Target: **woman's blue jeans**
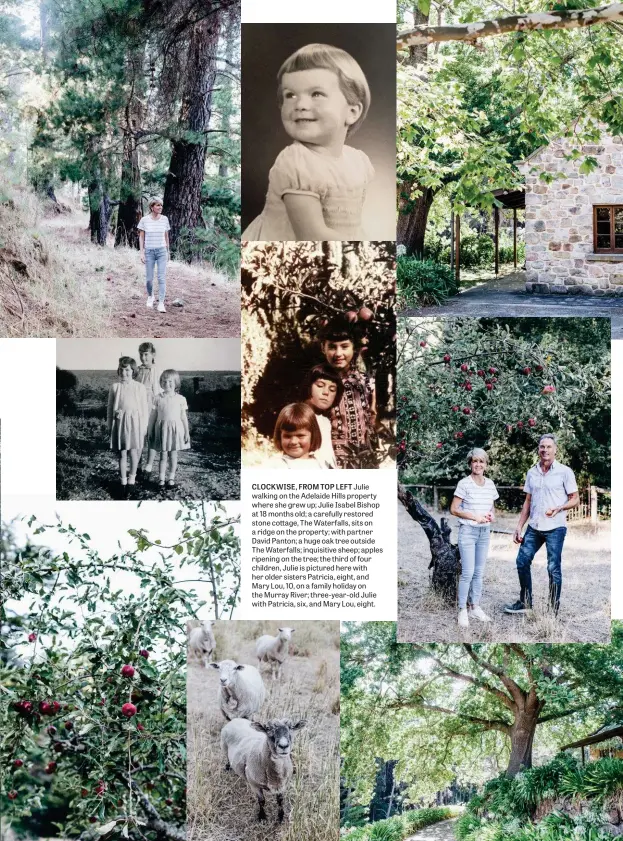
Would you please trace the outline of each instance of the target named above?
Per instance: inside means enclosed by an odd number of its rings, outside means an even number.
[[[154,268],[157,264],[157,269],[159,293],[159,301],[164,303],[166,290],[166,279],[167,247],[160,247],[158,248],[150,248],[145,250],[146,262],[146,287],[148,296],[153,296],[153,286]]]
[[[459,528],[458,541],[462,569],[459,584],[458,609],[465,609],[469,598],[471,604],[479,605],[482,593],[484,576],[490,536],[490,525],[465,525],[461,524]]]

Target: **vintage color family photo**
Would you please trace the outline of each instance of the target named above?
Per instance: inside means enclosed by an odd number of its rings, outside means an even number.
[[[394,27],[390,24],[298,24],[244,24],[242,46],[242,113],[246,130],[242,140],[242,241],[347,240],[387,240],[395,238],[395,94]]]
[[[139,340],[134,344],[117,340],[75,340],[57,342],[57,499],[239,499],[239,413],[240,397],[239,342],[234,339]]]
[[[394,290],[394,243],[324,242],[282,243],[246,243],[243,248],[242,273],[242,332],[243,354],[242,437],[243,460],[246,466],[300,469],[389,468],[395,467],[395,419],[394,386],[395,345]]]
[[[398,353],[399,577],[398,634],[399,641],[608,642],[610,630],[610,527],[611,505],[610,450],[610,324],[608,319],[413,319],[399,319]]]

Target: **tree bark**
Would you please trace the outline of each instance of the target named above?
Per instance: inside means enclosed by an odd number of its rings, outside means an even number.
[[[454,25],[435,26],[419,25],[410,30],[399,33],[397,37],[397,50],[424,46],[443,41],[466,41],[474,43],[481,38],[516,32],[538,31],[556,29],[570,29],[610,22],[623,22],[623,9],[620,3],[589,9],[574,9],[516,15],[498,19]]]
[[[455,604],[457,596],[457,575],[460,568],[458,547],[450,543],[450,530],[443,519],[441,528],[404,486],[398,484],[398,498],[413,519],[420,524],[428,539],[431,551],[431,561],[428,567],[433,569],[432,580],[433,589],[442,594],[449,603]]]
[[[532,768],[532,754],[534,737],[538,721],[538,712],[533,709],[527,709],[516,713],[514,722],[511,728],[511,751],[506,775],[513,779],[521,770]]]
[[[145,52],[144,47],[131,48],[127,60],[128,75],[132,85],[128,101],[126,105],[123,153],[121,172],[120,199],[119,203],[115,236],[115,246],[123,245],[139,249],[139,237],[137,224],[142,215],[142,188],[137,136],[142,127],[144,110],[141,97],[144,59]]]
[[[171,248],[174,252],[182,233],[192,238],[192,232],[199,224],[201,217],[201,193],[203,181],[216,65],[216,54],[219,37],[220,23],[219,12],[195,25],[192,31],[186,66],[186,78],[178,126],[178,138],[173,144],[171,159],[165,185],[163,213],[168,217],[171,228],[170,235]]]
[[[108,229],[113,206],[109,196],[106,192],[100,179],[96,178],[88,185],[88,190],[90,213],[89,225],[91,241],[103,247],[107,244]]]
[[[416,256],[421,259],[424,253],[424,245],[428,216],[436,193],[430,188],[417,186],[413,179],[407,179],[400,185],[399,204],[399,210],[397,224],[397,243],[405,246],[407,254]],[[420,195],[413,199],[409,197],[413,189],[419,189]]]

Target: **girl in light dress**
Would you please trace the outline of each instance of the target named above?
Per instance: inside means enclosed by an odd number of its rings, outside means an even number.
[[[341,379],[333,370],[326,365],[320,364],[314,366],[308,373],[305,383],[306,398],[305,402],[314,410],[321,435],[321,446],[315,455],[327,468],[336,469],[337,465],[332,443],[332,428],[329,416],[333,406],[338,405],[341,401],[344,389]]]
[[[187,402],[183,395],[179,394],[180,384],[180,375],[175,369],[165,369],[160,376],[160,383],[163,393],[156,397],[149,421],[148,437],[149,457],[145,471],[149,476],[157,454],[160,454],[159,473],[159,487],[175,488],[175,476],[178,460],[178,451],[190,449],[189,429],[187,411]],[[167,479],[167,466],[170,467]]]
[[[345,144],[346,138],[356,131],[366,117],[370,103],[370,92],[366,78],[357,62],[344,50],[326,44],[310,44],[298,50],[283,63],[278,74],[278,97],[284,129],[294,142],[279,154],[269,174],[268,190],[263,212],[244,231],[242,239],[248,241],[288,241],[305,240],[330,241],[367,239],[360,225],[367,185],[375,175],[372,165],[365,152]]]
[[[317,457],[322,443],[321,434],[314,410],[305,403],[295,403],[285,406],[280,412],[276,422],[274,433],[273,442],[279,453],[268,462],[268,466],[277,468],[314,469],[324,469],[328,466]]]
[[[160,377],[155,364],[156,350],[152,342],[144,342],[139,345],[139,356],[141,363],[137,370],[136,380],[145,386],[147,393],[148,407],[150,415],[156,398],[161,392],[159,381]],[[150,473],[153,467],[153,458],[145,468],[145,472]],[[142,448],[138,458],[139,470],[141,464]],[[145,432],[147,436],[147,427]]]
[[[137,367],[136,362],[132,357],[124,356],[119,359],[117,372],[118,380],[110,386],[107,410],[107,426],[110,442],[110,448],[117,452],[119,460],[119,470],[123,497],[128,499],[130,490],[135,484],[139,455],[143,446],[149,415],[147,392],[143,384],[136,381]],[[128,476],[128,453],[130,462],[130,467]]]

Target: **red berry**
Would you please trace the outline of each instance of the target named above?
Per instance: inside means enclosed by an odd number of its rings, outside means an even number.
[[[445,354],[443,358],[443,360],[445,363],[449,363],[451,361],[451,357],[449,354]]]
[[[149,651],[145,649],[141,649],[139,652],[139,655],[146,659],[150,658],[149,657]]]
[[[29,642],[33,642],[37,640],[37,634],[33,632],[28,635],[28,640]]]
[[[427,346],[427,343],[424,341],[420,341],[420,347],[424,348],[425,347]]]
[[[16,790],[12,790],[8,792],[7,796],[9,800],[14,800],[18,797],[18,792]]]
[[[468,365],[464,363],[465,364],[461,364],[460,369],[461,371],[466,372],[468,371]]]
[[[494,387],[493,384],[489,383],[486,384],[486,389],[489,391],[493,390]]]
[[[133,677],[135,673],[135,668],[131,665],[127,664],[122,667],[121,671],[121,675],[124,677],[129,678]]]
[[[137,708],[134,704],[130,703],[124,703],[121,709],[122,714],[126,717],[130,718],[137,714]]]
[[[23,760],[22,760],[18,758],[13,761],[13,765],[15,768],[19,768],[23,766]]]
[[[466,406],[463,410],[463,414],[467,415],[471,414],[471,408],[467,407]]]
[[[536,424],[536,419],[532,418],[531,417],[528,421],[528,425],[533,428]]]
[[[526,366],[526,367],[523,368],[522,371],[524,375],[529,375],[531,372],[531,368]]]

